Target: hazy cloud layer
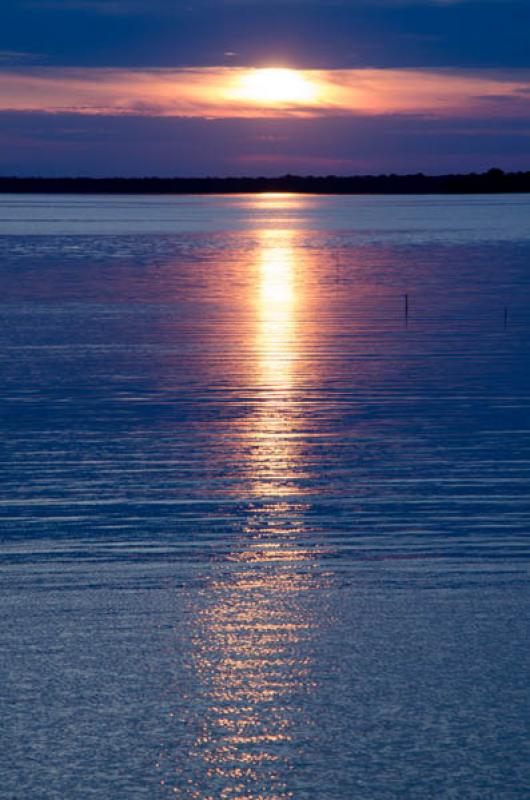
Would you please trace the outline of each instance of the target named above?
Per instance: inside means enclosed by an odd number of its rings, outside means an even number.
[[[0,109],[21,111],[74,112],[82,114],[255,118],[297,116],[416,114],[440,116],[478,117],[492,114],[530,115],[530,71],[472,71],[371,69],[299,72],[299,80],[310,89],[309,95],[280,102],[266,103],[258,96],[243,90],[250,71],[238,68],[218,68],[173,70],[73,69],[42,68],[0,72]]]
[[[271,175],[289,172],[312,174],[339,174],[425,171],[433,174],[447,171],[482,170],[497,165],[507,169],[529,168],[530,119],[497,117],[474,120],[433,119],[408,115],[326,118],[216,120],[136,117],[111,117],[22,113],[0,113],[0,174],[85,175]]]

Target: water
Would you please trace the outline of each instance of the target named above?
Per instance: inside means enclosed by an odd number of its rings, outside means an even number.
[[[0,763],[2,798],[183,798],[198,800],[517,798],[530,796],[528,673],[528,552],[530,460],[530,197],[307,197],[267,195],[251,197],[0,197],[0,338],[2,362],[1,625],[2,744]]]

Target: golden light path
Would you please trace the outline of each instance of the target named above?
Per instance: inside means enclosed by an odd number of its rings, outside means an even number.
[[[177,796],[200,800],[223,798],[238,800],[288,800],[287,780],[296,750],[296,730],[308,731],[315,722],[307,718],[305,698],[314,691],[311,656],[318,624],[303,599],[319,581],[314,569],[315,552],[304,547],[304,513],[307,507],[300,495],[300,477],[305,470],[297,431],[299,408],[296,398],[296,373],[299,306],[303,303],[297,271],[305,269],[293,244],[294,231],[271,229],[258,232],[258,252],[252,268],[253,281],[248,299],[253,318],[254,408],[236,440],[243,471],[242,491],[246,497],[239,536],[233,541],[227,564],[208,582],[196,613],[192,646],[193,667],[201,688],[198,702],[203,709],[201,729],[179,774]],[[284,204],[285,199],[267,196],[255,202],[263,204]]]
[[[257,345],[260,357],[261,380],[276,391],[289,388],[291,383],[291,368],[295,355],[295,315],[297,300],[295,285],[296,256],[290,244],[292,233],[288,231],[266,231],[262,236],[259,271],[259,325]]]

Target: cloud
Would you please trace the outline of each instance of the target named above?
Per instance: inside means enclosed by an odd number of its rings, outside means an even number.
[[[262,119],[223,119],[81,116],[72,114],[0,113],[0,174],[84,175],[254,175],[292,172],[320,174],[335,172],[339,174],[423,171],[429,173],[456,171],[483,170],[495,165],[508,169],[529,169],[528,140],[530,134],[530,120],[504,116],[485,117],[480,119],[429,118],[411,115]]]
[[[274,102],[246,93],[243,89],[250,70],[224,67],[188,69],[92,69],[28,68],[0,72],[0,109],[93,115],[164,116],[212,118],[240,118],[317,117],[349,115],[412,114],[471,117],[483,115],[486,104],[488,115],[497,114],[529,115],[530,70],[508,71],[490,70],[474,71],[402,69],[307,70],[296,72],[313,90],[306,96]]]
[[[42,63],[69,66],[133,67],[148,66],[220,66],[228,62],[241,65],[287,64],[308,68],[346,68],[354,66],[395,67],[463,67],[530,66],[528,35],[530,23],[530,0],[468,0],[460,2],[438,2],[431,0],[275,0],[2,0],[0,49],[42,53]],[[238,57],[223,55],[234,51]]]
[[[0,49],[0,65],[10,65],[30,62],[39,58],[39,54],[13,50],[4,50]]]

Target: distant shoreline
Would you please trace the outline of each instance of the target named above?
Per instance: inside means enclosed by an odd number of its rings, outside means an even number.
[[[282,193],[359,195],[380,194],[384,195],[423,194],[475,194],[530,193],[530,172],[504,172],[499,169],[492,169],[484,173],[456,174],[431,176],[420,174],[404,175],[354,176],[345,177],[333,176],[305,176],[287,175],[270,178],[263,177],[187,178],[98,178],[78,177],[74,178],[0,177],[0,194],[12,193],[21,194],[35,193],[78,194],[142,194],[151,195],[174,194],[237,194],[278,192]]]

